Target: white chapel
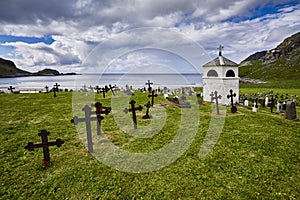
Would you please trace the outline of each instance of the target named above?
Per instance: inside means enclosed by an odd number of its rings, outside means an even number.
[[[223,48],[220,44],[219,48],[219,56],[214,59],[203,65],[203,100],[211,103],[211,94],[217,90],[218,95],[221,95],[221,99],[217,100],[222,104],[226,104],[226,105],[230,104],[230,99],[226,98],[231,88],[236,95],[233,99],[235,103],[238,102],[239,92],[239,85],[238,68],[238,64],[226,58],[222,54],[222,50]]]

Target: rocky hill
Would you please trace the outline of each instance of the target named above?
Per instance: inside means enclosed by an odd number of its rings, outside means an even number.
[[[0,78],[20,77],[25,76],[48,76],[67,75],[75,75],[75,73],[71,73],[63,74],[53,69],[44,69],[40,71],[33,73],[26,71],[20,69],[16,67],[15,63],[12,61],[1,58],[0,59]]]
[[[240,63],[239,74],[241,78],[247,78],[258,79],[266,81],[292,80],[299,80],[300,68],[300,32],[299,32],[287,38],[275,48],[267,51],[258,52],[251,55]]]

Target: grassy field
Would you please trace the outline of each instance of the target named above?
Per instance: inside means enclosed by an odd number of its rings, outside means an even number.
[[[211,119],[211,105],[207,103],[199,108],[200,122],[198,130],[192,143],[186,152],[173,163],[160,170],[146,173],[134,173],[118,171],[103,164],[89,153],[80,139],[74,124],[69,123],[72,116],[72,93],[65,92],[58,94],[58,98],[53,98],[53,94],[0,94],[1,110],[0,133],[0,155],[1,177],[0,199],[199,199],[203,198],[210,199],[300,199],[300,122],[284,120],[284,114],[271,114],[268,108],[261,109],[256,113],[243,108],[238,108],[238,113],[231,114],[228,106],[222,133],[213,150],[204,158],[200,159],[198,155]],[[116,145],[129,151],[146,152],[160,148],[169,143],[176,134],[180,113],[180,109],[164,100],[160,95],[156,101],[167,103],[167,122],[160,133],[151,138],[135,139],[119,130],[111,114],[106,116],[102,123],[103,130],[109,139]],[[51,161],[50,166],[44,170],[40,168],[43,158],[41,149],[30,152],[23,148],[29,142],[41,142],[37,134],[41,129],[46,129],[51,132],[48,140],[53,140],[58,137],[66,141],[61,148],[50,147]],[[239,93],[269,92],[271,88],[254,88],[243,86]],[[287,93],[300,96],[300,89],[292,89],[272,88],[274,93]],[[146,94],[139,93],[133,98],[141,105],[147,102]],[[102,99],[100,94],[96,97],[106,106],[110,105],[110,94],[107,99]],[[139,114],[137,123],[141,126],[146,126],[149,121],[142,121]],[[296,114],[300,118],[299,107]]]

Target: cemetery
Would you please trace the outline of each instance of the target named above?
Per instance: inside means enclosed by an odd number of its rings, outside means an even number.
[[[80,116],[72,116],[72,96],[74,91],[61,92],[59,83],[54,83],[53,91],[39,93],[15,94],[11,93],[0,94],[1,104],[1,169],[1,184],[0,194],[2,199],[105,199],[148,198],[191,198],[204,197],[216,199],[225,198],[243,199],[248,198],[296,199],[300,196],[299,157],[300,149],[299,130],[299,99],[300,93],[299,89],[263,88],[240,87],[239,92],[232,90],[221,95],[217,91],[211,92],[209,101],[203,101],[203,88],[159,89],[148,80],[144,91],[128,86],[122,89],[115,86],[96,86],[77,92],[87,99],[86,94],[95,94],[95,102],[80,108]],[[150,152],[161,148],[171,142],[177,133],[182,110],[188,113],[198,113],[200,117],[199,126],[194,139],[187,151],[171,164],[161,169],[143,173],[134,173],[113,169],[95,158],[93,154],[101,143],[101,137],[105,136],[115,145],[125,150],[136,152]],[[160,130],[153,137],[137,138],[119,129],[114,117],[117,111],[111,104],[112,99],[125,96],[129,97],[126,106],[120,106],[120,114],[128,117],[128,129],[140,130],[159,118],[156,109],[165,109],[167,119]],[[211,117],[226,109],[225,123],[221,135],[211,152],[205,158],[199,158],[198,153],[208,130]],[[80,126],[84,128],[84,141],[79,139],[77,129]],[[228,102],[226,107],[223,103],[224,99]]]

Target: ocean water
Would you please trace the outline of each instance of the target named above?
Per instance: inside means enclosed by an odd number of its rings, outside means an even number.
[[[91,86],[95,87],[97,84],[101,87],[111,84],[112,85],[116,85],[120,88],[124,88],[126,85],[131,86],[134,88],[141,88],[146,86],[146,81],[147,83],[149,79],[153,83],[152,87],[157,88],[167,87],[171,88],[188,87],[188,86],[195,87],[202,87],[202,74],[152,74],[146,73],[148,74],[86,74],[78,75],[56,76],[37,76],[27,77],[5,78],[0,78],[0,90],[4,91],[10,86],[16,87],[16,90],[25,90],[44,89],[45,86],[52,88],[55,83],[59,83],[60,88],[64,88],[76,90],[84,87],[84,85],[87,87]]]

